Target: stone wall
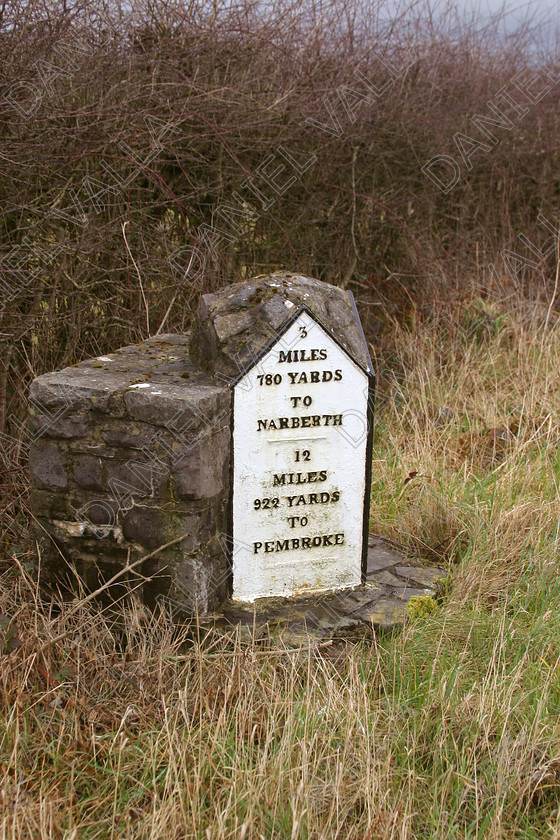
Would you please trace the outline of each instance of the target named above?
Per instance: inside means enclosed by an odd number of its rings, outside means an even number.
[[[226,384],[210,377],[191,362],[188,350],[189,336],[165,335],[36,379],[31,388],[30,427],[35,439],[30,452],[32,503],[42,544],[41,569],[43,581],[73,581],[72,564],[89,589],[95,587],[126,564],[185,534],[185,539],[158,554],[140,570],[146,576],[158,575],[143,590],[148,604],[163,596],[204,614],[227,591],[227,548],[225,541],[229,477],[230,393]]]

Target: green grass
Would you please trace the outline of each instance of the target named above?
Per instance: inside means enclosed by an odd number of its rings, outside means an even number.
[[[448,578],[437,612],[408,621],[402,630],[355,644],[291,651],[278,636],[245,640],[240,635],[173,629],[164,615],[151,616],[137,603],[122,613],[126,645],[118,644],[108,616],[87,604],[74,616],[71,635],[39,654],[40,645],[66,629],[65,607],[57,617],[38,599],[32,579],[20,568],[2,580],[0,612],[11,616],[20,647],[3,656],[0,680],[3,707],[0,818],[3,838],[31,838],[175,840],[268,839],[343,840],[485,838],[560,838],[560,577],[558,573],[560,447],[558,375],[560,356],[559,328],[550,326],[543,341],[542,312],[533,318],[495,308],[496,326],[487,337],[474,334],[455,345],[439,337],[435,324],[423,333],[413,326],[396,331],[394,350],[408,366],[407,380],[386,385],[395,392],[378,415],[374,448],[371,530],[410,546],[410,551],[448,565]]]

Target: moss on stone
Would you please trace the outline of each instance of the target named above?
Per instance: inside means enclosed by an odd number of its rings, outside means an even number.
[[[408,601],[406,608],[407,617],[411,620],[423,619],[434,613],[438,610],[438,606],[435,600],[430,595],[420,595],[414,596]]]

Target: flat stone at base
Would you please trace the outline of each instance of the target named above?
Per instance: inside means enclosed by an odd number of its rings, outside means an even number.
[[[367,577],[380,570],[395,566],[397,564],[403,563],[403,555],[395,550],[388,547],[383,541],[378,538],[370,536],[368,542]]]
[[[402,585],[402,580],[394,574],[388,569],[383,569],[375,574],[374,580],[378,583],[384,586],[389,586],[398,587]]]
[[[402,601],[390,597],[381,600],[372,608],[364,612],[363,618],[376,628],[383,629],[389,629],[394,626],[402,624],[404,620],[405,608]]]
[[[213,621],[219,625],[241,624],[247,634],[268,624],[278,632],[285,644],[297,646],[333,639],[362,637],[376,629],[387,630],[404,623],[407,602],[414,596],[435,596],[435,586],[446,574],[443,569],[426,565],[385,546],[380,540],[370,538],[368,558],[368,583],[351,589],[289,598],[261,598],[250,604],[232,601],[225,603],[221,615],[213,615]]]
[[[398,565],[393,570],[402,578],[409,581],[414,584],[431,588],[443,577],[440,569],[436,567],[427,567],[417,566],[413,567]]]
[[[371,549],[368,553],[367,578],[370,578],[377,572],[385,569],[394,565],[395,561],[388,552],[386,555],[377,556]],[[401,558],[398,558],[397,562],[399,562]]]

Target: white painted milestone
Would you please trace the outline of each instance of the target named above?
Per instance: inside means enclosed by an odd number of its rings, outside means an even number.
[[[368,374],[306,309],[301,311],[281,336],[234,385],[233,472],[233,599],[251,602],[262,596],[291,596],[307,592],[351,587],[361,583],[368,420]]]

